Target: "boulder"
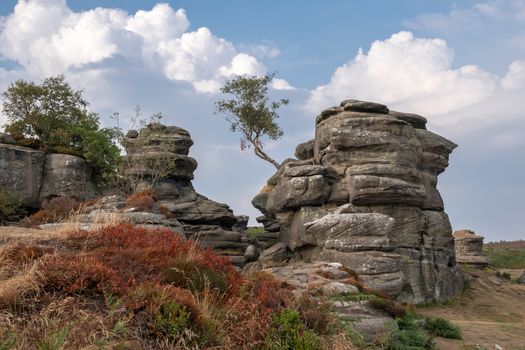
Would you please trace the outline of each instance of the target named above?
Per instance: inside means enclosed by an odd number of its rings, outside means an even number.
[[[92,176],[92,171],[83,158],[66,154],[45,154],[44,152],[25,147],[18,146],[10,144],[0,143],[0,186],[17,193],[21,196],[22,206],[39,208],[43,200],[60,196],[73,197],[79,200],[83,200],[95,196],[97,192]]]
[[[47,154],[45,158],[44,174],[41,188],[39,196],[40,200],[55,197],[73,197],[80,200],[84,200],[95,196],[97,191],[92,179],[92,171],[84,159],[76,156],[65,154]]]
[[[314,157],[314,140],[310,140],[310,141],[305,142],[298,145],[295,150],[295,157],[300,160],[305,160],[310,159]]]

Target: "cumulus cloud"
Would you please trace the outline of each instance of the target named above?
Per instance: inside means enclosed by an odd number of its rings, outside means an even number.
[[[10,15],[0,19],[0,57],[17,62],[24,70],[40,77],[53,74],[89,70],[94,65],[101,65],[110,60],[121,58],[129,62],[137,62],[154,71],[158,70],[168,79],[190,83],[198,93],[216,93],[224,81],[236,74],[262,75],[266,73],[266,68],[255,56],[239,51],[232,42],[216,36],[207,28],[203,27],[189,32],[190,23],[183,9],[175,10],[168,4],[157,4],[150,11],[141,10],[132,15],[118,9],[98,8],[89,11],[75,12],[70,9],[64,0],[20,0]],[[275,53],[268,49],[270,55]]]
[[[312,112],[317,112],[346,98],[354,98],[381,101],[398,109],[416,111],[426,114],[442,114],[480,101],[494,92],[498,86],[498,78],[474,65],[466,65],[456,69],[452,69],[453,53],[444,40],[434,39],[415,38],[412,33],[403,31],[393,35],[386,40],[373,42],[369,51],[365,53],[360,49],[354,59],[336,69],[329,83],[318,87],[312,91],[307,106]]]
[[[502,80],[502,85],[504,89],[509,90],[517,89],[521,88],[525,88],[525,61],[515,61],[510,64],[508,72]]]

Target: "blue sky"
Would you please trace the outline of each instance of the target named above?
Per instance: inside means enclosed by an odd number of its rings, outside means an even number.
[[[117,110],[125,123],[136,105],[141,105],[145,115],[160,111],[168,115],[168,122],[189,129],[196,144],[190,152],[199,162],[195,184],[198,191],[216,200],[229,203],[238,214],[258,215],[248,202],[272,173],[272,168],[247,152],[240,152],[236,136],[230,133],[224,120],[213,114],[213,102],[219,98],[217,88],[227,78],[239,73],[260,74],[277,71],[279,80],[272,91],[272,97],[289,97],[292,103],[282,110],[281,124],[286,135],[280,142],[267,144],[268,152],[280,160],[293,155],[294,145],[313,137],[314,117],[320,110],[346,98],[361,98],[386,103],[392,108],[423,114],[429,119],[429,128],[460,144],[451,159],[451,166],[440,178],[439,186],[454,228],[471,228],[492,240],[525,238],[521,217],[525,212],[525,155],[525,119],[522,104],[525,94],[525,0],[465,1],[331,1],[327,4],[315,1],[168,1],[161,4],[155,1],[69,0],[3,0],[0,5],[0,90],[18,78],[38,80],[51,74],[64,73],[75,87],[83,89],[94,110],[100,113],[105,123],[112,123],[107,117]]]

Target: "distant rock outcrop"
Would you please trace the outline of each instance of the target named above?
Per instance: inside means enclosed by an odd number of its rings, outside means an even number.
[[[26,147],[17,146],[9,135],[0,133],[0,187],[20,194],[23,206],[38,208],[43,200],[54,197],[63,196],[73,197],[82,200],[94,196],[96,188],[92,179],[92,172],[84,159],[76,156],[65,154],[49,154]]]
[[[298,145],[295,154],[297,159],[287,159],[251,203],[265,215],[256,219],[270,232],[279,232],[280,239],[295,258],[305,261],[323,261],[338,262],[353,270],[367,286],[403,301],[415,303],[448,298],[459,292],[463,285],[462,274],[457,270],[451,226],[440,195],[436,188],[438,175],[448,166],[448,156],[457,145],[442,137],[425,129],[426,118],[415,114],[395,112],[380,104],[355,100],[345,100],[338,106],[323,111],[316,119],[315,139]]]
[[[235,264],[242,266],[247,261],[258,257],[254,247],[243,232],[249,218],[245,216],[236,216],[227,204],[215,202],[196,192],[192,184],[193,174],[197,167],[197,161],[188,155],[193,142],[188,131],[178,127],[153,123],[138,131],[130,131],[123,142],[126,149],[127,162],[131,165],[129,173],[144,181],[137,187],[150,187],[154,170],[147,166],[159,158],[171,164],[167,175],[155,181],[152,187],[155,193],[155,213],[142,212],[138,209],[128,208],[117,213],[120,219],[137,224],[152,226],[171,226],[173,231],[181,234],[187,238],[199,241],[206,247],[212,248],[225,255],[230,256]],[[104,198],[99,204],[100,208],[93,207],[91,212],[80,218],[86,222],[93,221],[97,215],[110,215],[111,209],[125,207],[125,198],[113,196]]]
[[[485,267],[489,265],[489,260],[483,253],[483,243],[484,237],[476,235],[472,230],[458,230],[454,232],[456,259],[458,263],[466,264],[478,267]]]

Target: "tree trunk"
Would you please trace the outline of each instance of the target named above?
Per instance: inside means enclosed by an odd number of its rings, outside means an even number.
[[[267,154],[257,145],[254,144],[254,151],[257,156],[262,159],[274,165],[277,170],[280,168],[280,164],[273,159]]]

